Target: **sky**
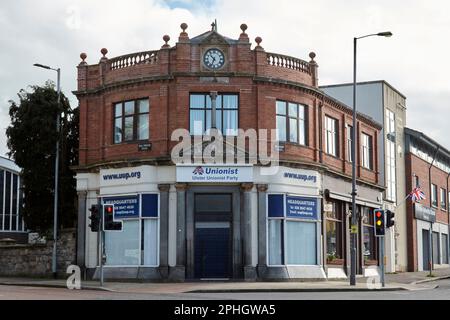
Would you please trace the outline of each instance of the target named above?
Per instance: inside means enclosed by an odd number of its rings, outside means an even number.
[[[0,9],[0,156],[7,153],[5,130],[9,123],[9,100],[18,101],[17,93],[31,85],[43,85],[48,79],[56,81],[56,72],[33,67],[34,62],[61,68],[61,83],[63,92],[69,97],[72,107],[77,107],[77,99],[71,92],[76,90],[77,66],[80,61],[79,54],[85,51],[88,64],[97,64],[101,56],[100,49],[106,47],[110,58],[128,53],[159,49],[163,43],[162,36],[166,34],[171,37],[169,45],[176,45],[182,21],[188,24],[187,33],[192,37],[209,30],[211,22],[217,19],[218,33],[235,39],[239,38],[241,22],[248,25],[247,33],[253,45],[256,35],[263,39],[261,45],[266,51],[289,55],[309,61],[308,53],[314,50],[319,68],[319,85],[352,82],[353,37],[384,31],[393,32],[392,38],[372,37],[358,41],[358,81],[385,80],[407,97],[407,126],[423,132],[449,149],[450,88],[448,75],[450,71],[450,2],[443,0],[383,0],[379,1],[357,0],[274,1],[252,0],[121,0],[39,0],[1,0]]]

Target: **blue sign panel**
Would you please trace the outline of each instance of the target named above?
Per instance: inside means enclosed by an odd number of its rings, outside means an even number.
[[[318,220],[317,207],[317,199],[315,198],[302,197],[292,196],[286,196],[286,216],[290,218],[297,218],[314,220]]]
[[[139,198],[136,194],[135,196],[129,196],[107,197],[103,198],[103,204],[114,204],[114,218],[118,220],[129,218],[139,218]]]
[[[143,194],[142,197],[142,217],[158,217],[158,194]]]
[[[268,196],[268,216],[271,217],[283,217],[284,215],[283,199],[284,195],[280,194],[271,194],[269,195]]]

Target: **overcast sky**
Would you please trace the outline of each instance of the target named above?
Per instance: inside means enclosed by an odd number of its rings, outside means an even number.
[[[258,35],[263,39],[261,45],[268,51],[290,55],[307,60],[309,51],[314,51],[319,65],[319,85],[325,85],[352,81],[352,37],[389,30],[395,35],[390,38],[375,37],[361,40],[358,45],[358,81],[386,80],[407,97],[407,125],[425,133],[449,149],[450,91],[449,81],[450,61],[450,2],[442,0],[385,0],[379,1],[353,0],[340,1],[332,0],[297,1],[209,0],[194,1],[184,0],[111,0],[107,1],[93,0],[2,0],[0,6],[0,130],[0,156],[7,152],[4,130],[9,125],[8,100],[13,99],[17,101],[17,91],[30,85],[43,85],[47,79],[56,80],[56,72],[32,67],[33,62],[62,68],[62,89],[69,97],[74,108],[78,102],[71,92],[76,89],[76,66],[80,61],[79,54],[86,51],[90,65],[98,62],[101,56],[100,49],[105,47],[109,50],[108,57],[139,51],[159,49],[163,43],[162,36],[167,33],[171,38],[169,44],[174,45],[180,32],[179,26],[183,21],[189,25],[187,32],[192,37],[209,30],[212,21],[217,18],[219,34],[238,39],[240,32],[239,24],[246,23],[251,41]]]

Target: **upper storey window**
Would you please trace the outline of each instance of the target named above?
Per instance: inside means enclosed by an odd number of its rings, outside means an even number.
[[[141,100],[136,100],[117,103],[114,106],[114,143],[119,143],[133,141],[145,140],[149,139],[149,99],[139,99]]]
[[[338,138],[338,122],[337,120],[327,116],[325,116],[325,147],[326,153],[337,157],[338,155],[338,145],[339,147]]]
[[[277,141],[286,142],[290,142],[297,143],[302,145],[306,145],[306,127],[305,106],[299,104],[283,101],[276,101],[276,121],[277,137]]]
[[[206,94],[196,93],[194,94],[190,94],[190,131],[191,135],[203,135],[207,130],[212,128],[212,124],[215,122],[216,129],[220,130],[224,135],[233,136],[237,135],[238,129],[238,120],[239,100],[237,94]],[[216,111],[214,115],[212,111],[214,98]]]
[[[362,166],[368,169],[373,169],[372,158],[373,156],[372,137],[364,133],[362,133],[361,145],[362,151]]]

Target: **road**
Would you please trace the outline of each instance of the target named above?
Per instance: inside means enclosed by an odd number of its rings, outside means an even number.
[[[450,279],[435,281],[439,288],[415,291],[367,292],[284,292],[275,293],[273,292],[249,293],[193,293],[159,294],[133,293],[126,293],[90,290],[70,290],[62,288],[32,287],[22,286],[8,286],[0,285],[0,300],[212,300],[216,299],[223,300],[325,300],[350,300],[357,299],[366,300],[370,299],[389,300],[450,300]]]

